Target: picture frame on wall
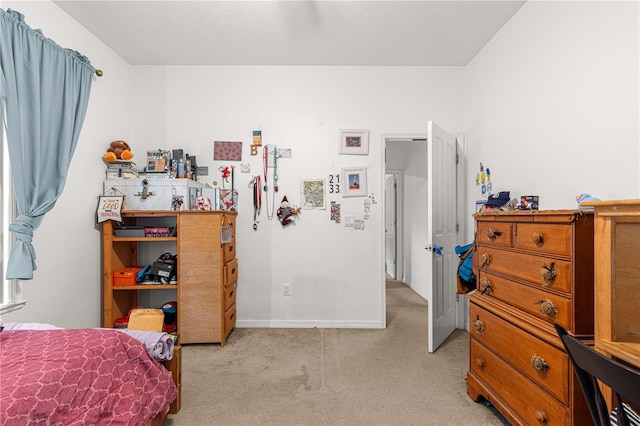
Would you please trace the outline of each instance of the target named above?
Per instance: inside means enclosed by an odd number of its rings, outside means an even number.
[[[302,209],[326,209],[326,187],[324,179],[301,179],[301,191]]]
[[[367,168],[362,166],[360,167],[346,167],[342,169],[343,189],[344,187],[343,197],[363,197],[367,195]]]
[[[339,147],[338,154],[355,155],[368,155],[369,147],[369,131],[365,129],[354,130],[342,129],[340,131]]]

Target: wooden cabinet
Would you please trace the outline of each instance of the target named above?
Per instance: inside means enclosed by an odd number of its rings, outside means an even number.
[[[640,263],[636,249],[640,249],[640,199],[584,203],[594,207],[595,226],[595,347],[599,352],[640,369],[640,320],[637,315],[640,305]],[[606,391],[607,396],[610,404],[611,398],[610,391]]]
[[[235,257],[235,213],[216,211],[126,211],[122,213],[124,225],[140,227],[164,227],[175,228],[171,237],[114,236],[114,222],[108,221],[103,223],[103,327],[113,327],[116,319],[127,315],[130,309],[152,299],[153,293],[168,292],[178,304],[177,325],[181,343],[219,343],[223,346],[236,321],[235,289],[239,266]],[[113,286],[113,271],[123,268],[138,265],[145,266],[167,250],[177,255],[177,284],[148,284],[129,286]],[[144,307],[160,307],[156,305]]]
[[[492,403],[512,424],[579,425],[591,424],[591,418],[567,356],[553,326],[555,321],[583,340],[590,340],[593,336],[593,215],[588,212],[569,210],[547,211],[487,212],[475,214],[476,226],[474,267],[477,277],[477,290],[467,296],[470,302],[470,367],[467,377],[467,394],[476,402],[482,397]]]

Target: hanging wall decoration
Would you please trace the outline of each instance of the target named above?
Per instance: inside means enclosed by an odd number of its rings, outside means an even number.
[[[116,195],[114,196],[99,196],[99,199],[97,213],[97,222],[100,223],[109,220],[113,220],[117,222],[122,222],[121,212],[123,204],[124,199],[124,195]]]
[[[325,179],[301,179],[301,191],[302,207],[305,209],[326,209],[325,186]]]
[[[340,223],[341,211],[341,206],[340,204],[335,202],[336,201],[332,201],[331,204],[331,221],[333,221],[336,223]]]
[[[369,130],[346,130],[342,129],[339,133],[340,134],[338,154],[368,155],[369,147]]]
[[[484,196],[488,196],[492,194],[492,189],[491,172],[489,168],[485,168],[481,162],[479,171],[476,175],[476,186],[480,186],[481,194]]]
[[[342,192],[344,197],[362,197],[367,195],[367,174],[366,167],[349,167],[345,168],[342,168],[342,173],[343,177],[342,180],[344,189]]]
[[[218,141],[214,141],[214,161],[242,161],[242,142]]]
[[[277,215],[280,222],[283,227],[285,227],[293,223],[294,216],[296,217],[301,211],[301,209],[295,206],[290,205],[286,196],[284,196],[280,205],[277,211]]]

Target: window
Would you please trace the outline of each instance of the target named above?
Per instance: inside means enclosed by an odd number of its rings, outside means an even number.
[[[1,278],[0,299],[0,314],[6,313],[22,308],[26,302],[24,299],[22,291],[22,283],[18,280],[6,280],[6,270],[9,254],[14,240],[13,236],[8,229],[10,224],[17,215],[17,207],[15,201],[12,182],[9,157],[7,144],[5,143],[6,137],[2,120],[0,120],[0,142],[2,146],[0,166],[0,174],[2,178],[2,184],[0,187],[0,194],[2,205],[1,213],[2,217],[1,239],[0,246],[0,267],[2,274]]]

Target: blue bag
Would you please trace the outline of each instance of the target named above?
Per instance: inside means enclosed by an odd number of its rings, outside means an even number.
[[[460,294],[465,294],[476,288],[476,277],[473,271],[473,248],[474,244],[473,242],[464,246],[455,246],[455,253],[459,256],[460,260],[457,271],[457,292]]]

